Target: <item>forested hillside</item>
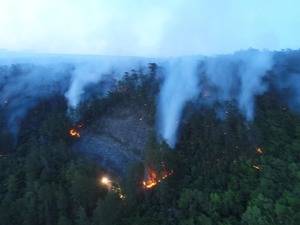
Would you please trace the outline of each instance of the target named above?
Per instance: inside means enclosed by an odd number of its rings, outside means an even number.
[[[0,167],[0,225],[167,225],[240,225],[272,225],[276,224],[293,225],[300,225],[300,115],[289,109],[274,88],[256,98],[255,119],[247,122],[233,103],[228,101],[223,116],[218,115],[218,104],[206,108],[189,103],[185,110],[176,147],[172,149],[156,136],[155,132],[150,132],[142,159],[134,161],[127,167],[124,174],[119,174],[80,151],[76,151],[76,146],[84,134],[85,127],[92,127],[100,119],[110,113],[110,109],[116,105],[142,110],[145,120],[149,127],[155,128],[157,94],[160,87],[160,78],[156,76],[156,65],[151,64],[148,76],[132,71],[124,76],[106,96],[90,96],[88,100],[82,102],[76,112],[80,118],[74,122],[69,115],[67,102],[63,96],[59,94],[44,99],[31,109],[22,123],[17,137],[10,135],[6,126],[4,113],[0,111],[0,142],[1,146]],[[78,128],[79,136],[69,134],[71,128]]]

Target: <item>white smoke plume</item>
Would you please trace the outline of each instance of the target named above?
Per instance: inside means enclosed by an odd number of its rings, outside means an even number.
[[[279,91],[291,93],[286,100],[291,108],[299,110],[300,103],[299,82],[299,67],[297,63],[292,67],[285,64],[290,60],[284,57],[281,61],[274,61],[274,53],[266,51],[249,50],[239,52],[229,55],[224,55],[209,57],[160,58],[156,59],[132,57],[92,56],[88,57],[78,56],[22,56],[1,58],[0,77],[0,109],[9,112],[7,120],[11,130],[16,133],[20,122],[24,117],[29,109],[35,106],[42,99],[57,94],[65,96],[70,109],[75,110],[88,92],[89,85],[97,83],[108,77],[120,80],[125,72],[134,69],[146,68],[149,62],[155,62],[162,70],[163,80],[158,97],[157,114],[157,123],[158,133],[171,147],[175,147],[178,135],[178,130],[184,109],[187,103],[191,101],[195,104],[212,105],[219,103],[225,107],[227,102],[233,102],[248,121],[253,120],[255,112],[255,98],[268,90],[270,84],[264,81],[273,75],[273,82]],[[293,72],[288,71],[292,68]]]
[[[100,81],[104,75],[108,75],[112,78],[117,80],[121,78],[125,73],[133,69],[142,68],[146,63],[146,59],[133,57],[96,57],[91,59],[82,61],[74,65],[76,65],[74,72],[72,73],[71,84],[68,90],[65,95],[68,101],[70,109],[76,109],[76,108],[80,102],[81,98],[85,91],[85,87],[90,84],[96,83]]]
[[[272,55],[268,52],[254,52],[250,54],[241,55],[242,66],[244,65],[239,72],[241,83],[240,94],[238,97],[239,108],[248,120],[252,120],[254,115],[254,96],[261,94],[267,90],[266,86],[263,82],[263,78],[267,75],[267,71],[272,68]]]
[[[272,54],[269,52],[263,52],[252,50],[250,51],[243,51],[232,55],[215,57],[201,59],[196,57],[192,58],[186,57],[173,60],[166,64],[165,73],[165,80],[161,89],[158,108],[159,116],[158,125],[160,134],[171,147],[175,146],[179,126],[182,113],[187,102],[193,100],[201,93],[205,92],[211,96],[208,99],[204,98],[200,101],[218,102],[222,103],[229,101],[235,102],[240,110],[247,120],[252,120],[254,115],[255,100],[255,96],[263,93],[268,89],[262,79],[267,75],[267,71],[272,68]],[[206,80],[207,84],[201,84],[200,80]],[[210,94],[208,89],[216,90]]]
[[[69,107],[69,112],[73,112],[77,107],[86,91],[87,86],[101,81],[103,75],[107,75],[117,80],[121,78],[125,72],[132,69],[143,68],[147,61],[145,58],[127,57],[81,56],[59,55],[53,55],[15,54],[9,54],[0,56],[0,109],[7,114],[7,125],[13,134],[17,134],[20,123],[26,115],[28,111],[36,105],[41,100],[57,94],[65,96]],[[72,114],[69,115],[74,119]]]
[[[199,91],[198,87],[197,66],[197,62],[196,58],[188,58],[182,58],[174,59],[166,63],[165,72],[165,80],[162,87],[160,92],[158,110],[159,116],[158,125],[160,134],[171,147],[175,147],[174,146],[176,142],[178,126],[179,126],[182,112],[186,103],[194,98],[198,95]]]
[[[222,56],[210,58],[205,61],[206,69],[205,75],[210,84],[217,88],[218,91],[214,100],[222,102],[229,101],[236,101],[241,112],[243,113],[247,120],[253,120],[254,100],[255,96],[263,93],[267,88],[262,79],[267,75],[267,71],[271,69],[273,64],[272,53],[270,52],[264,52],[253,50],[248,51],[244,51],[238,52],[232,55]]]

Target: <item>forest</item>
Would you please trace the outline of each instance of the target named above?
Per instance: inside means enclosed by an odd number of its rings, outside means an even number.
[[[44,99],[31,109],[21,124],[17,138],[11,135],[5,122],[5,113],[0,109],[0,225],[198,225],[280,225],[300,225],[300,116],[284,102],[275,90],[271,89],[256,98],[255,119],[250,122],[246,121],[232,102],[227,102],[224,117],[219,117],[217,111],[217,103],[211,107],[203,108],[190,103],[185,107],[177,143],[173,150],[165,142],[157,138],[154,132],[150,132],[146,145],[143,160],[131,163],[126,169],[126,173],[121,175],[112,172],[107,168],[81,152],[73,151],[80,137],[70,135],[70,129],[74,127],[74,122],[68,115],[68,106],[64,97],[60,93]],[[146,113],[146,120],[149,126],[155,127],[157,93],[160,87],[160,78],[156,76],[158,68],[155,64],[149,64],[149,75],[141,74],[137,71],[128,72],[105,97],[93,95],[79,105],[80,122],[88,127],[115,105],[142,108]]]

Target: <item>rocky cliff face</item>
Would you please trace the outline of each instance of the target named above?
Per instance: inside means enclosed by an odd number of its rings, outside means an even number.
[[[106,114],[97,120],[89,127],[82,131],[81,137],[76,146],[76,149],[81,152],[86,154],[101,163],[101,165],[118,173],[124,173],[126,168],[130,162],[138,161],[143,159],[144,151],[150,131],[154,128],[145,121],[147,116],[145,112],[137,107],[116,106],[108,111]]]

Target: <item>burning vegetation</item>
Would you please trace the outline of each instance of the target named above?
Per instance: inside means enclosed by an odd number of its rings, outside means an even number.
[[[107,176],[102,176],[100,180],[100,184],[106,188],[107,188],[108,191],[111,191],[115,193],[119,196],[119,198],[123,200],[124,198],[125,200],[125,195],[122,190],[119,184],[115,182],[110,178]]]
[[[157,171],[151,168],[147,168],[146,171],[146,178],[143,182],[143,188],[146,189],[151,189],[158,185],[161,182],[173,174],[173,170],[168,170],[163,163],[163,168],[161,172],[157,172]]]
[[[79,138],[80,136],[80,134],[78,130],[74,128],[71,128],[69,131],[70,136],[72,137]]]
[[[263,152],[262,148],[258,147],[256,150],[256,153],[260,155],[264,153]]]
[[[70,129],[69,131],[69,135],[72,137],[76,138],[80,138],[80,131],[79,131],[81,127],[82,129],[83,125],[84,124],[81,124],[77,125],[77,126]]]
[[[258,171],[262,170],[260,169],[262,168],[258,165],[253,165],[252,167]]]

